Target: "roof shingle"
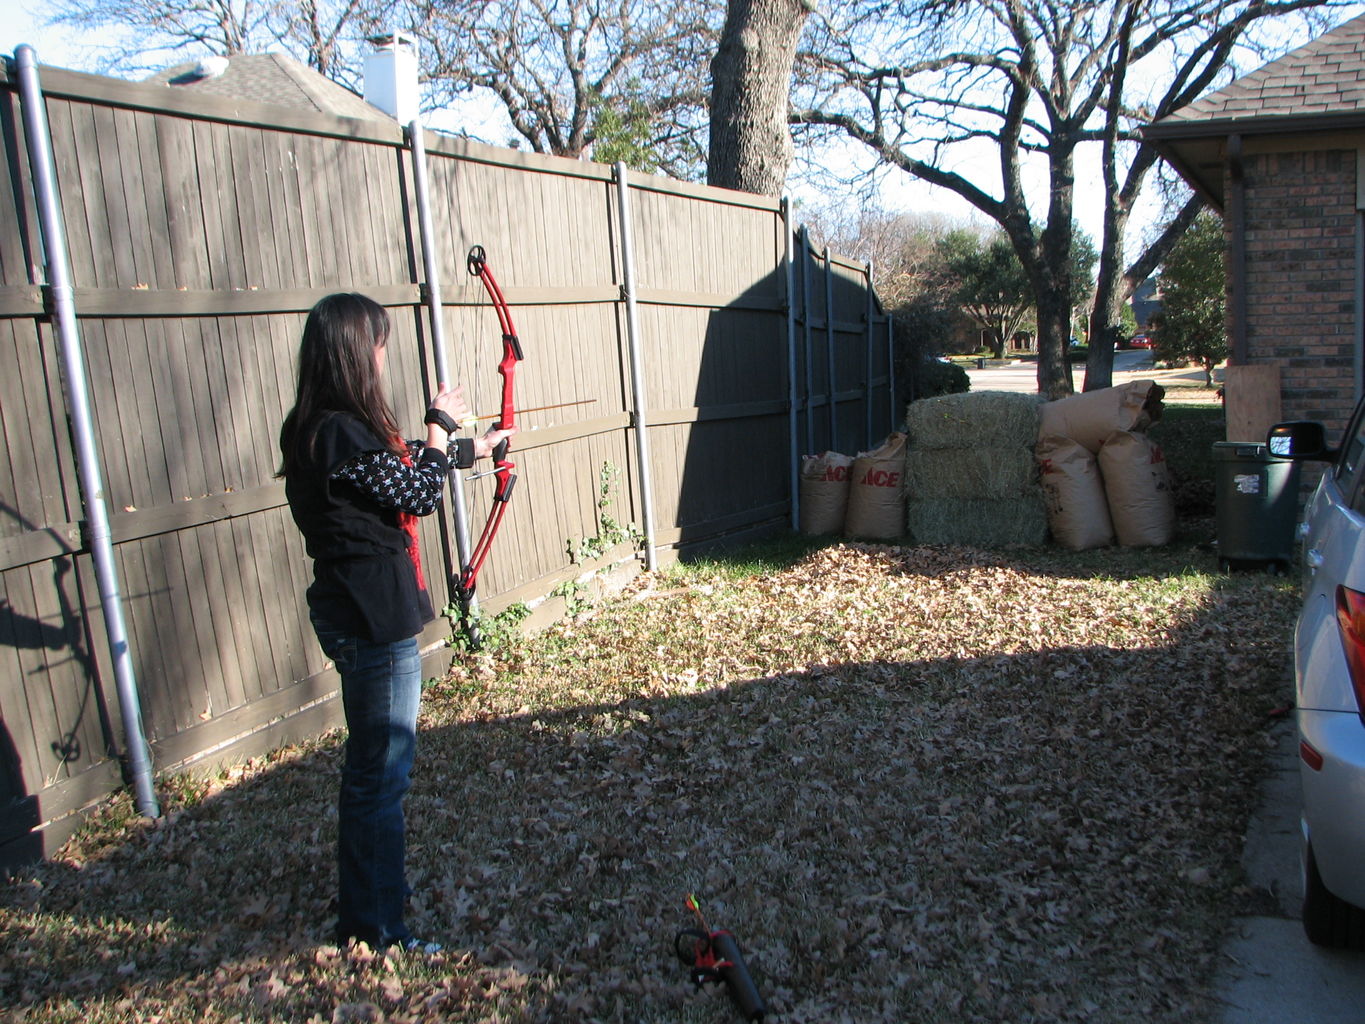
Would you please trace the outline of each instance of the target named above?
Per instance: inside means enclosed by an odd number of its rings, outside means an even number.
[[[201,62],[193,61],[162,70],[145,81],[238,99],[306,109],[353,118],[391,120],[388,115],[345,87],[329,79],[286,54],[269,53],[252,55],[235,55],[226,59],[226,69],[219,75],[202,75],[197,73]]]
[[[1303,116],[1331,111],[1337,113],[1365,110],[1365,94],[1360,86],[1365,79],[1365,15],[1346,22],[1331,31],[1250,74],[1174,112],[1162,120],[1166,123],[1212,121],[1246,117]]]

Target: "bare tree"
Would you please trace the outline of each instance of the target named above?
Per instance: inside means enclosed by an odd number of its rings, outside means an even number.
[[[872,263],[877,294],[887,308],[896,308],[930,287],[938,287],[942,274],[943,254],[939,244],[945,236],[958,231],[982,232],[979,226],[939,213],[903,213],[874,209],[833,205],[819,209],[802,211],[806,225],[817,248],[829,247],[847,257]]]
[[[1101,236],[1098,299],[1103,326],[1116,322],[1115,308],[1156,265],[1197,211],[1197,203],[1187,203],[1130,266],[1123,264],[1128,217],[1157,156],[1137,135],[1137,127],[1188,102],[1227,76],[1235,53],[1257,42],[1255,28],[1296,13],[1331,6],[1331,0],[1235,0],[1211,3],[1177,0],[843,0],[820,27],[809,61],[814,77],[793,120],[801,124],[832,127],[867,147],[881,162],[953,192],[1001,225],[1018,255],[1034,292],[1039,323],[1039,391],[1055,395],[1072,390],[1066,355],[1073,290],[1073,217],[1078,149],[1100,144],[1107,207]],[[1108,383],[1113,351],[1095,355],[1093,386]],[[1037,167],[1043,182],[1034,187],[1029,168]]]
[[[788,118],[790,86],[797,45],[806,21],[815,6],[814,0],[729,0],[727,17],[716,54],[711,63],[712,77],[710,139],[707,172],[708,184],[776,197],[782,193],[792,158],[792,143]]]
[[[96,64],[107,72],[137,76],[178,61],[206,56],[230,56],[281,48],[327,76],[354,86],[365,26],[382,17],[374,6],[379,0],[144,0],[54,0],[49,23],[101,30],[107,40]]]
[[[666,4],[636,0],[408,0],[386,18],[400,22],[424,40],[423,64],[437,105],[459,95],[483,93],[499,102],[515,133],[510,145],[523,145],[535,152],[574,157],[587,155],[597,139],[600,114],[610,110],[616,118],[646,119],[650,129],[648,142],[663,169],[681,176],[694,176],[702,153],[698,140],[706,101],[705,71],[723,8],[718,0],[679,0]]]

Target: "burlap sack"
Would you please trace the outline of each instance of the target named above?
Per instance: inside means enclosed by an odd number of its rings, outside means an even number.
[[[1125,431],[1115,431],[1107,437],[1097,457],[1103,480],[1111,518],[1119,544],[1125,546],[1158,546],[1170,543],[1175,533],[1175,507],[1166,464],[1160,446],[1144,435]]]
[[[854,461],[844,531],[845,536],[871,539],[889,539],[902,537],[905,527],[905,495],[904,490],[905,434],[893,432],[880,447],[872,451],[860,453]]]
[[[827,452],[822,455],[803,455],[800,470],[800,531],[807,535],[838,533],[843,530],[854,458],[835,452]]]
[[[1105,439],[1114,431],[1142,431],[1160,418],[1165,390],[1151,380],[1137,380],[1124,385],[1078,394],[1043,404],[1040,409],[1039,440],[1052,436],[1070,438],[1078,442],[1094,455],[1098,453]]]
[[[1081,550],[1109,545],[1114,540],[1114,534],[1103,484],[1095,457],[1079,442],[1066,437],[1044,436],[1034,450],[1041,470],[1041,480],[1050,531],[1056,543],[1072,550]]]

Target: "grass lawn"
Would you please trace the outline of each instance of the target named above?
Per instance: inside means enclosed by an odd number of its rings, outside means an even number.
[[[638,579],[623,595],[498,653],[464,657],[425,694],[418,762],[408,806],[414,931],[447,942],[449,952],[428,961],[329,946],[338,735],[204,781],[167,780],[163,821],[143,822],[117,797],[57,856],[0,887],[0,1002],[15,1021],[470,1021],[722,1022],[737,1019],[722,990],[695,992],[673,950],[674,932],[692,923],[682,900],[695,892],[713,925],[733,930],[777,1019],[794,1022],[1215,1020],[1206,992],[1225,925],[1251,902],[1238,861],[1274,714],[1290,700],[1288,646],[1296,599],[1293,583],[1256,574],[1218,575],[1214,556],[1187,538],[1159,551],[810,546],[798,541]]]

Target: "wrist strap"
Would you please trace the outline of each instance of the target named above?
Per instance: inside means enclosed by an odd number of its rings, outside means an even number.
[[[449,434],[455,434],[459,429],[459,424],[447,412],[434,407],[428,410],[424,420],[424,424],[438,426]]]

